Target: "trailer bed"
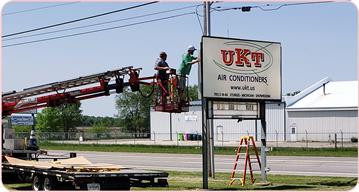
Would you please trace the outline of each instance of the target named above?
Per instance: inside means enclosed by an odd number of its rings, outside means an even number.
[[[168,186],[167,179],[169,173],[158,171],[137,169],[131,168],[122,168],[119,170],[93,172],[73,171],[69,171],[69,169],[47,168],[33,167],[29,166],[17,165],[2,162],[2,170],[10,170],[20,174],[25,174],[30,177],[33,184],[33,189],[37,189],[41,190],[46,183],[45,178],[49,184],[48,188],[55,189],[65,189],[60,187],[66,186],[66,189],[98,190],[128,190],[132,187],[164,187]],[[36,185],[41,185],[37,187]]]

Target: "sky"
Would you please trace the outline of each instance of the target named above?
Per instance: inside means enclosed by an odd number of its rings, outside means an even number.
[[[199,48],[202,36],[203,12],[201,2],[162,2],[87,20],[6,38],[2,38],[2,91],[22,90],[26,88],[74,78],[128,66],[142,67],[141,76],[150,76],[155,74],[154,65],[159,53],[163,51],[167,52],[167,61],[170,67],[178,69],[181,60],[181,56],[189,45]],[[239,10],[211,11],[211,36],[266,41],[280,42],[282,47],[282,94],[304,89],[327,76],[335,81],[357,80],[357,29],[357,9],[353,3],[347,2],[303,4],[297,5],[284,5],[294,3],[288,1],[284,3],[226,2],[213,3],[212,8],[218,9],[248,6],[259,6],[248,12],[243,12]],[[2,6],[2,36],[99,14],[141,4],[144,2],[79,2],[69,3],[68,2],[9,2]],[[103,97],[82,101],[83,115],[104,116],[113,116],[117,114],[115,106],[115,94],[107,97]],[[169,19],[151,22],[88,34],[15,46],[10,45],[106,28],[115,27],[162,18],[170,16],[177,16]],[[188,8],[156,15],[84,28],[23,38],[18,37],[89,25],[175,9]],[[195,64],[189,77],[190,85],[198,84],[198,68]],[[195,13],[197,6],[198,17]]]

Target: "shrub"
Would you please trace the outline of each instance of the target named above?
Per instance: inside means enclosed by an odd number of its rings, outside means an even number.
[[[357,143],[358,142],[358,138],[356,137],[352,137],[351,140],[351,142]]]

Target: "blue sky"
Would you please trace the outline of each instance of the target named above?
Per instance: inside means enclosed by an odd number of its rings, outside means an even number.
[[[155,74],[153,69],[155,61],[160,51],[166,51],[168,55],[167,61],[171,67],[178,68],[181,60],[181,56],[186,50],[187,46],[192,44],[199,48],[202,32],[196,14],[185,16],[107,31],[37,43],[2,48],[2,91],[18,90],[47,83],[65,80],[127,66],[142,67],[141,77]],[[216,36],[246,39],[281,42],[282,48],[282,74],[283,94],[304,89],[319,80],[327,76],[336,81],[357,79],[357,9],[351,2],[327,3],[290,6],[284,6],[277,10],[266,11],[256,8],[248,12],[233,10],[218,12],[214,10],[211,14],[211,35]],[[76,19],[141,4],[143,2],[113,2],[109,3],[81,2],[66,5],[2,16],[2,35],[8,34]],[[162,2],[143,7],[49,29],[31,33],[27,35],[92,24],[200,4],[199,2]],[[184,10],[131,20],[93,27],[14,40],[1,41],[3,45],[35,40],[122,25],[181,14],[195,11],[195,6]],[[112,116],[117,113],[114,104],[114,96],[93,99],[82,102],[83,113],[87,115],[104,116]],[[3,14],[61,4],[57,2],[50,3],[30,2],[11,2],[3,5]],[[273,6],[266,6],[267,3],[253,3],[221,2],[211,6],[225,8],[247,6],[260,6],[264,9],[274,9],[284,4],[275,4],[268,2]],[[198,67],[194,65],[190,77],[190,85],[197,84],[198,80],[197,73]],[[198,6],[198,13],[202,15],[202,6]],[[203,18],[199,16],[201,23]]]

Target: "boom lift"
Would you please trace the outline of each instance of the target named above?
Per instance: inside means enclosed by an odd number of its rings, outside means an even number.
[[[134,68],[130,66],[123,68],[95,74],[81,77],[64,81],[51,83],[39,86],[28,88],[18,92],[14,91],[5,93],[2,94],[2,116],[3,118],[12,114],[39,108],[48,107],[56,107],[66,103],[75,103],[87,99],[110,95],[112,93],[122,93],[125,87],[130,87],[132,91],[138,91],[145,97],[149,97],[154,93],[153,102],[153,107],[155,111],[170,112],[178,113],[188,111],[189,107],[188,90],[185,95],[181,95],[183,90],[180,91],[177,83],[179,78],[174,69],[168,71],[169,75],[169,82],[163,83],[156,75],[147,77],[139,77],[139,74],[142,68]],[[150,94],[145,95],[141,90],[141,86],[151,86]],[[169,86],[165,88],[164,83]],[[124,81],[128,78],[127,82]]]
[[[189,106],[188,91],[186,95],[181,95],[183,90],[180,91],[177,83],[179,78],[174,70],[169,70],[169,82],[163,83],[156,75],[147,77],[138,77],[142,68],[134,68],[131,66],[96,74],[81,77],[64,81],[51,83],[34,87],[28,88],[18,92],[14,91],[8,92],[2,94],[2,119],[14,113],[19,113],[30,110],[46,107],[56,107],[66,103],[76,103],[82,100],[94,98],[103,96],[107,96],[113,93],[122,93],[125,87],[130,87],[131,91],[139,91],[143,97],[150,97],[154,93],[153,102],[153,107],[155,111],[170,112],[178,113],[188,111]],[[3,162],[4,160],[4,155],[12,156],[30,160],[33,159],[38,160],[40,154],[47,154],[46,151],[36,150],[20,150],[4,149],[3,145]],[[153,185],[154,178],[161,177],[166,177],[167,175],[163,173],[152,173],[144,172],[131,177],[131,179],[136,179],[140,181],[149,179]],[[37,170],[30,169],[26,171],[22,166],[18,168],[3,163],[3,169],[15,170],[19,176]],[[152,87],[150,93],[143,93],[141,87],[146,86]],[[70,152],[70,157],[74,157],[77,155]],[[68,176],[68,174],[64,174],[61,179]],[[169,87],[164,87],[165,83]],[[4,138],[2,137],[4,143]]]
[[[132,66],[119,69],[91,75],[65,81],[52,83],[25,89],[19,92],[14,91],[5,93],[2,94],[2,115],[3,117],[24,111],[45,107],[55,107],[65,103],[74,103],[82,100],[109,95],[115,91],[117,93],[122,93],[124,88],[125,87],[129,86],[132,91],[141,91],[140,86],[141,84],[153,87],[151,93],[148,95],[141,94],[144,96],[151,96],[152,93],[155,93],[154,104],[155,111],[172,112],[180,113],[181,112],[188,111],[189,100],[187,95],[180,97],[177,85],[178,77],[173,69],[170,72],[169,88],[165,88],[156,75],[148,77],[139,77],[140,68],[134,68]],[[128,82],[124,82],[125,76],[129,76]],[[98,84],[100,85],[89,87],[89,85]],[[88,86],[85,88],[78,89],[80,88],[77,87]],[[152,82],[147,81],[152,80]]]

